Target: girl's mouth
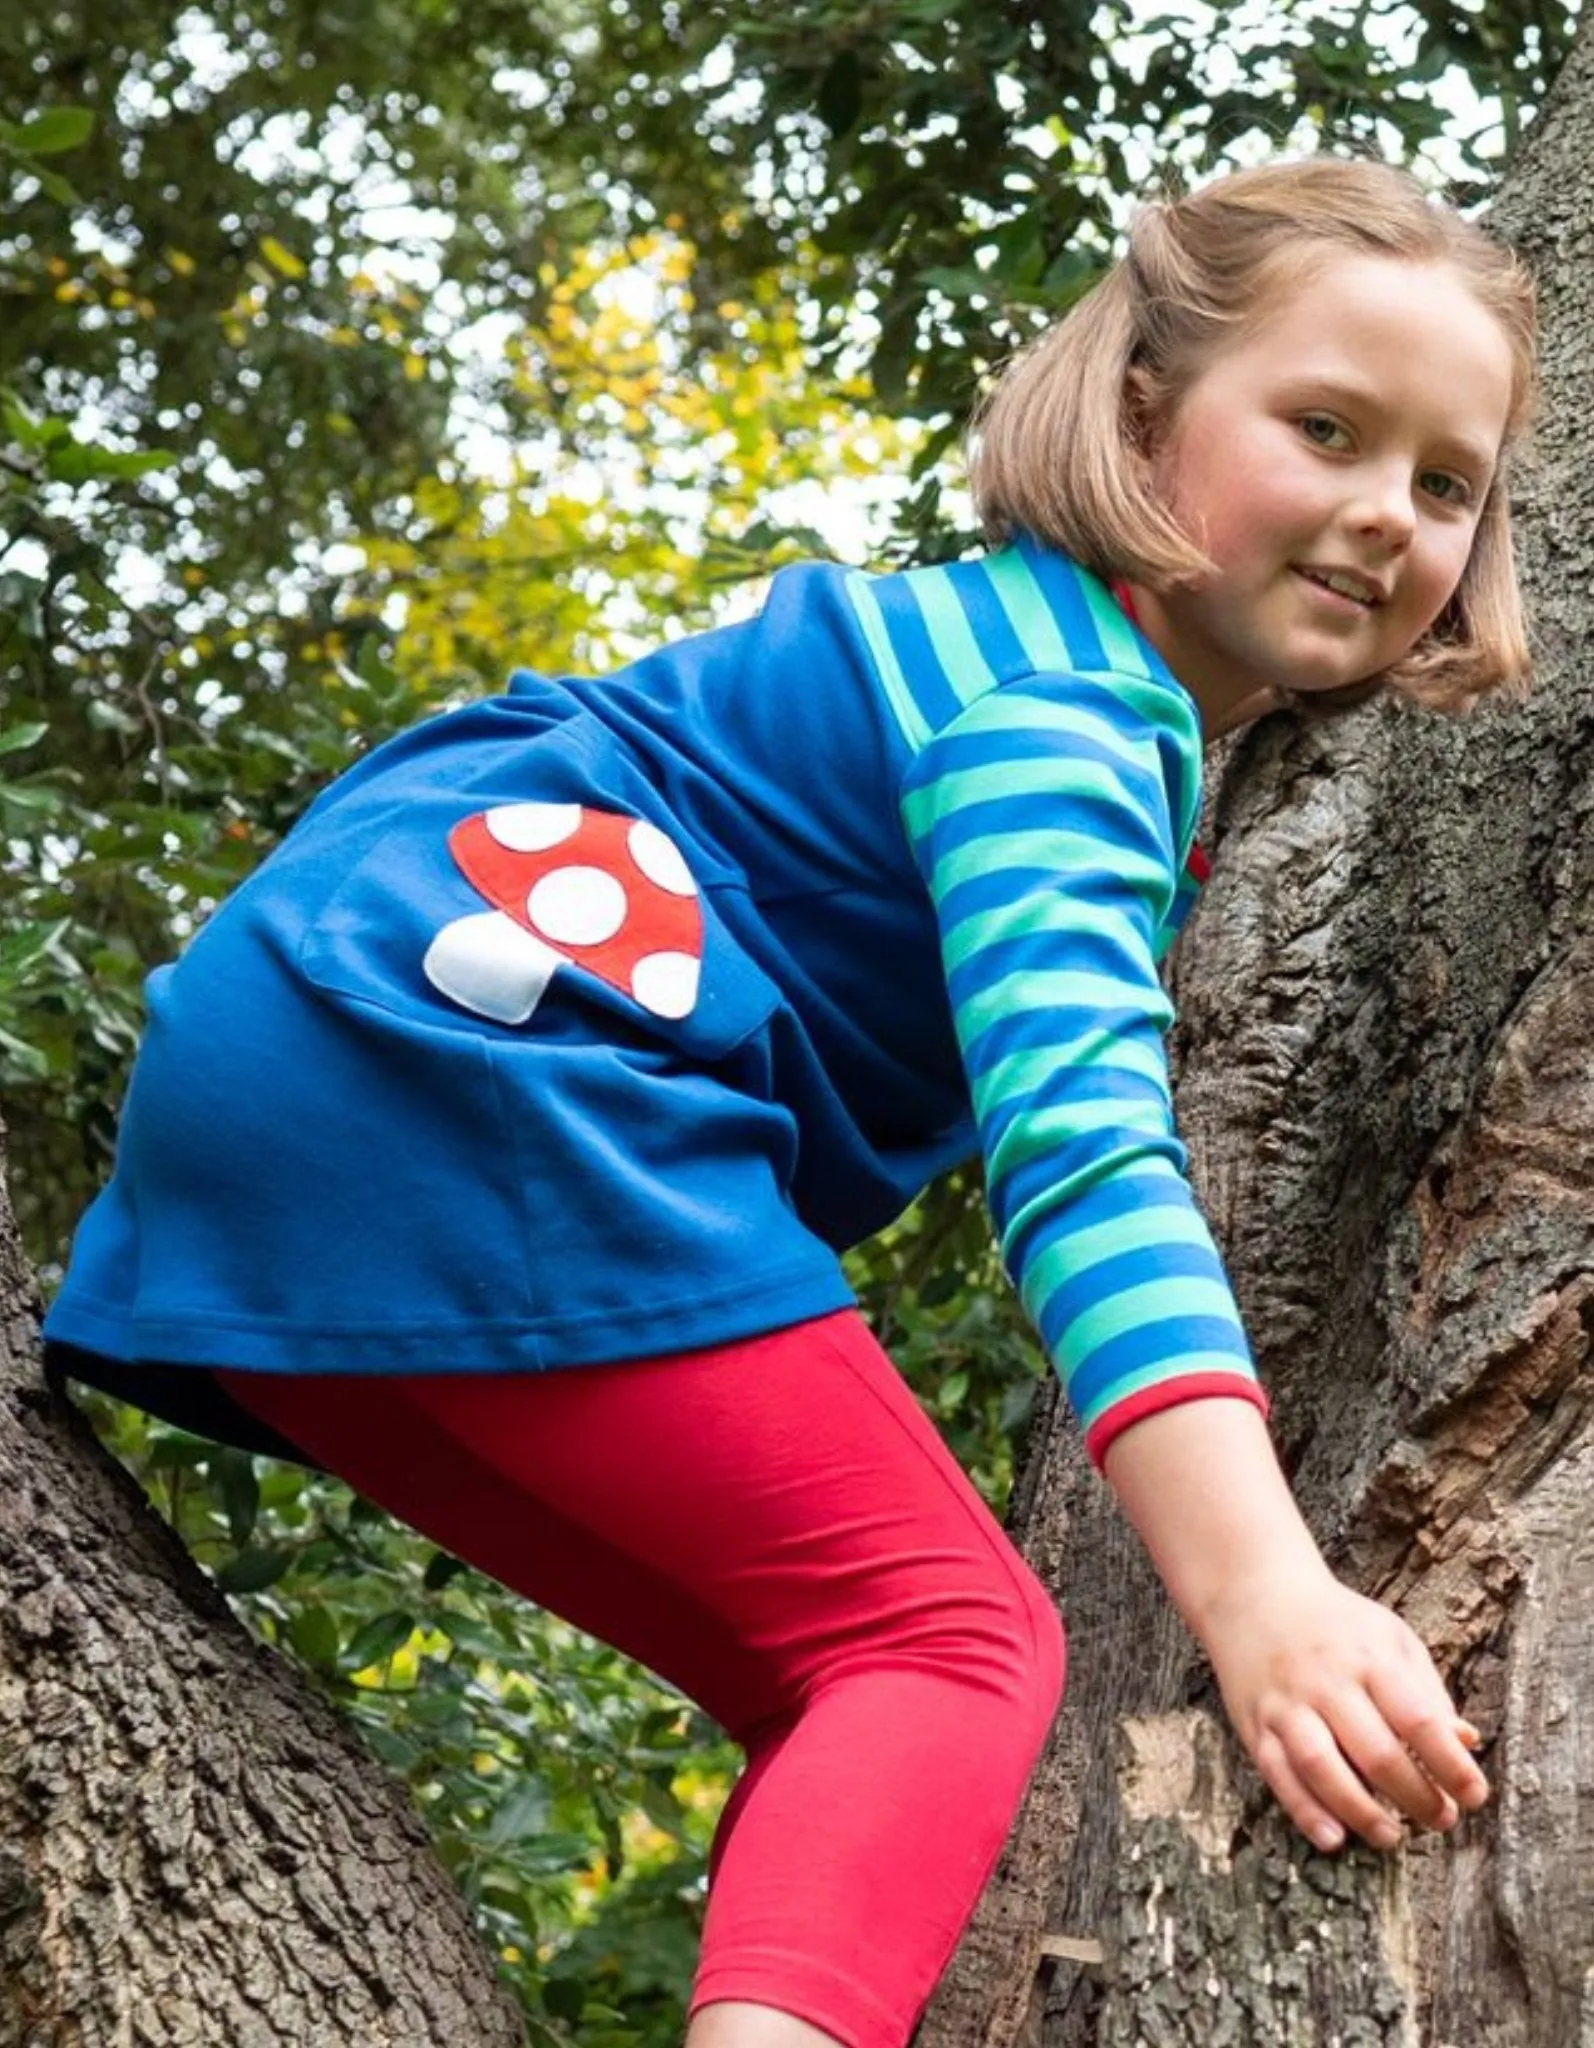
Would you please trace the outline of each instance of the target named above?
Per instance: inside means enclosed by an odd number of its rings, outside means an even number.
[[[1297,565],[1294,573],[1331,599],[1346,607],[1365,613],[1386,602],[1383,591],[1369,579],[1348,571],[1332,569],[1320,569]]]

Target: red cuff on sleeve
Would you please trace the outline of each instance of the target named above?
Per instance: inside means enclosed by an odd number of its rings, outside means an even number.
[[[1269,1400],[1259,1383],[1234,1373],[1192,1373],[1154,1384],[1113,1404],[1086,1432],[1085,1445],[1095,1469],[1101,1470],[1107,1449],[1124,1430],[1152,1414],[1197,1399],[1225,1397],[1247,1400],[1268,1416]]]

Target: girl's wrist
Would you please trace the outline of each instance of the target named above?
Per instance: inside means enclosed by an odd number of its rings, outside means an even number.
[[[1211,1583],[1180,1596],[1169,1589],[1188,1627],[1210,1658],[1238,1630],[1254,1630],[1266,1615],[1293,1612],[1317,1590],[1338,1583],[1314,1541],[1302,1524],[1302,1541],[1272,1546],[1268,1557],[1231,1564],[1214,1574]]]
[[[1105,1474],[1146,1547],[1183,1619],[1203,1645],[1246,1613],[1332,1576],[1291,1495],[1259,1411],[1247,1402],[1209,1397],[1164,1410],[1131,1427],[1108,1449]]]

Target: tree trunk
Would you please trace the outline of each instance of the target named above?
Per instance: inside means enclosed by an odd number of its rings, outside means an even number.
[[[43,1389],[34,1358],[37,1305],[0,1183],[0,2048],[346,2048],[351,2041],[405,2048],[509,2048],[525,2039],[518,2017],[404,1794],[286,1662],[254,1642],[77,1414]]]
[[[1594,680],[1584,659],[1594,532],[1586,437],[1594,390],[1594,33],[1586,28],[1507,183],[1495,216],[1537,269],[1544,313],[1545,407],[1530,476],[1521,482],[1522,552],[1539,662],[1532,701],[1452,721],[1387,706],[1324,726],[1271,721],[1240,744],[1220,779],[1209,823],[1222,857],[1178,960],[1180,1121],[1272,1395],[1277,1438],[1310,1522],[1350,1583],[1395,1605],[1427,1640],[1485,1741],[1496,1800],[1448,1841],[1419,1841],[1392,1863],[1363,1852],[1325,1861],[1292,1836],[1217,1725],[1178,1717],[1210,1696],[1204,1671],[1054,1404],[1041,1418],[1013,1516],[1018,1539],[1060,1593],[1071,1634],[1071,1695],[999,1874],[925,2024],[920,2048],[1070,2048],[1375,2044],[1391,2048],[1594,2048],[1594,1302]]]

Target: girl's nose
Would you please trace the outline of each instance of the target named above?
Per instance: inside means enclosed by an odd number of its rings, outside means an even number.
[[[1415,530],[1416,516],[1411,477],[1402,467],[1398,472],[1392,467],[1387,470],[1369,471],[1362,476],[1352,512],[1352,522],[1358,531],[1375,534],[1392,548],[1402,548],[1408,544]]]

